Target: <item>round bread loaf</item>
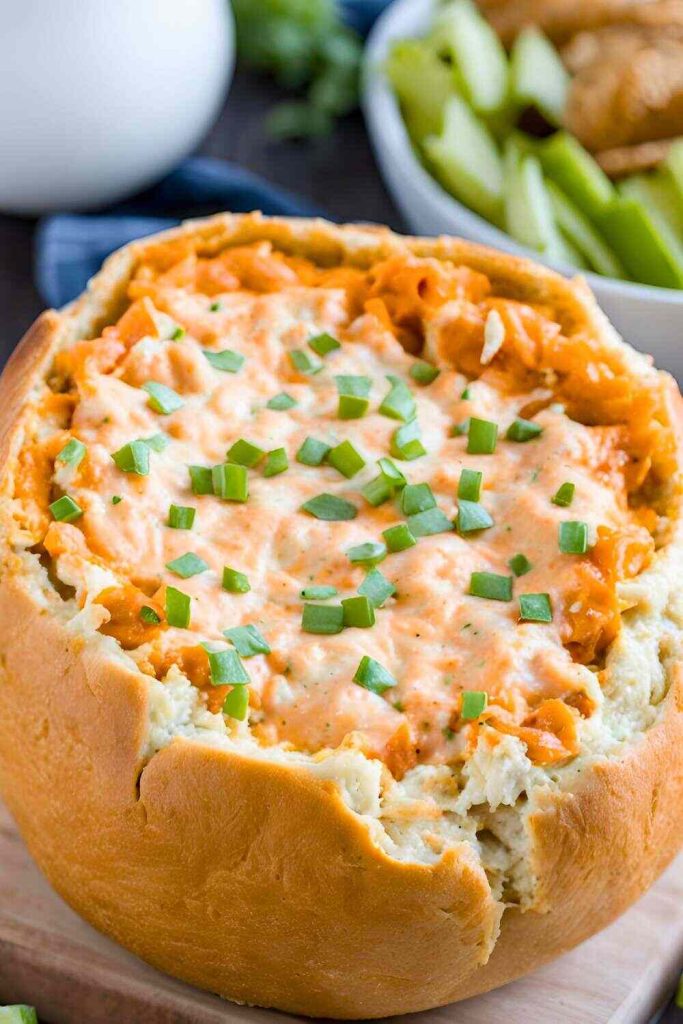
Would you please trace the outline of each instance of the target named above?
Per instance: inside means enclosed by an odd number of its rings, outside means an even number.
[[[513,979],[574,946],[615,918],[651,884],[675,853],[683,834],[683,686],[681,678],[681,400],[674,382],[618,339],[586,289],[534,264],[453,239],[404,238],[379,228],[225,214],[131,244],[110,258],[84,295],[65,310],[43,314],[19,346],[0,381],[2,441],[0,623],[0,789],[36,861],[60,894],[88,921],[158,968],[230,999],[320,1017],[363,1018],[417,1011],[474,995]]]

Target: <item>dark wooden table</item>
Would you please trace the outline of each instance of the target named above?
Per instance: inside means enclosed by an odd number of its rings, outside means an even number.
[[[343,120],[331,137],[304,143],[272,143],[263,132],[264,114],[279,95],[273,85],[244,72],[238,72],[220,119],[200,150],[203,154],[233,161],[290,190],[307,196],[336,219],[376,221],[402,231],[405,226],[387,194],[379,177],[365,132],[361,115],[355,114]],[[3,327],[0,343],[0,361],[4,363],[23,333],[45,305],[33,283],[33,241],[35,222],[31,219],[0,216],[0,305]],[[683,1013],[671,1008],[660,1024],[683,1024]]]

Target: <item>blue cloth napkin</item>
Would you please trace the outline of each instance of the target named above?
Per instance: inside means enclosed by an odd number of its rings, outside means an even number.
[[[195,157],[186,160],[158,184],[137,196],[97,214],[57,214],[44,219],[38,225],[35,242],[35,273],[36,285],[46,303],[54,307],[60,307],[81,293],[89,280],[109,254],[131,240],[174,226],[182,219],[210,214],[220,210],[246,212],[256,209],[270,215],[303,216],[326,215],[308,201],[270,183],[237,165],[215,159]],[[392,0],[340,0],[346,22],[364,35],[378,15]]]

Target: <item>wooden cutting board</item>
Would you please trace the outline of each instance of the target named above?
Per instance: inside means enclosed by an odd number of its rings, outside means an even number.
[[[294,1018],[264,1010],[236,1006],[172,980],[133,957],[85,924],[54,894],[31,861],[6,811],[0,806],[0,1003],[22,1002],[31,1003],[50,1024],[256,1024],[273,1024]],[[520,981],[475,999],[414,1017],[421,1024],[605,1024],[645,1024],[665,1001],[683,962],[683,854],[638,904],[608,929],[563,958]]]

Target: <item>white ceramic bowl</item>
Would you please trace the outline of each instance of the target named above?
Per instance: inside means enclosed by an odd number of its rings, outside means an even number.
[[[395,98],[382,69],[390,47],[394,40],[423,34],[431,21],[435,5],[434,0],[395,0],[375,24],[365,50],[363,105],[370,138],[384,179],[411,232],[424,235],[453,234],[512,253],[540,259],[539,254],[520,245],[509,236],[467,208],[446,192],[422,165],[413,150]],[[586,277],[603,309],[624,338],[636,347],[653,355],[657,364],[683,380],[683,292],[625,282],[586,272]],[[562,272],[573,276],[577,271],[562,265],[554,265]]]

